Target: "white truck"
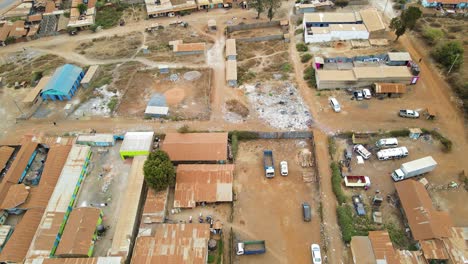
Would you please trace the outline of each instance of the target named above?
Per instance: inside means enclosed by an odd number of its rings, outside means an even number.
[[[429,156],[402,164],[400,168],[394,171],[391,175],[394,181],[399,181],[424,174],[430,172],[436,168],[437,162],[430,156]]]
[[[409,153],[407,148],[405,147],[400,147],[396,148],[392,148],[386,149],[381,150],[376,153],[378,159],[381,160],[385,160],[398,159],[402,158],[407,157]]]

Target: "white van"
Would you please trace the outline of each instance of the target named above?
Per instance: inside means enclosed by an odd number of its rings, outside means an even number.
[[[366,160],[370,158],[371,154],[367,149],[363,146],[359,144],[360,145],[355,145],[354,147],[354,151],[358,153],[360,155],[365,159],[366,159]]]
[[[376,145],[377,148],[393,148],[398,146],[398,142],[397,138],[385,138],[377,141],[375,145]]]
[[[366,89],[361,90],[363,91],[363,95],[365,99],[371,99],[372,95],[371,97],[371,93],[370,90],[366,88]]]
[[[341,107],[339,103],[336,99],[337,98],[332,97],[329,99],[330,105],[334,111],[335,112],[339,112],[341,111]]]

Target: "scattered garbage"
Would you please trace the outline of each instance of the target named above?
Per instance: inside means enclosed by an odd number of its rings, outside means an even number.
[[[171,74],[169,78],[170,81],[175,82],[179,80],[179,78],[178,74]]]
[[[96,116],[110,116],[111,110],[108,105],[112,98],[119,97],[120,95],[119,91],[114,92],[107,89],[107,85],[95,89],[94,93],[94,97],[83,103],[79,105],[79,107],[74,111],[72,115],[73,117]],[[75,104],[79,104],[79,100],[76,100],[71,103]]]
[[[304,130],[312,123],[312,117],[300,96],[298,91],[294,85],[288,82],[285,82],[280,84],[267,84],[245,85],[244,88],[251,105],[255,106],[260,119],[261,119],[273,127],[281,129]]]

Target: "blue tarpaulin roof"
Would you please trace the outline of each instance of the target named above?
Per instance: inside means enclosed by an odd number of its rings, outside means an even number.
[[[56,69],[56,70],[44,89],[42,93],[45,94],[64,95],[64,96],[68,95],[74,84],[83,70],[79,67],[71,64],[66,64]]]

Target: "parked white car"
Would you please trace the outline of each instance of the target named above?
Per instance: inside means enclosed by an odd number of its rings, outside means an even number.
[[[314,264],[321,264],[322,262],[321,254],[320,250],[320,246],[317,244],[312,244],[311,246],[312,260]]]
[[[367,99],[371,99],[371,94],[370,90],[366,88],[367,89],[364,89],[362,90],[364,98]]]
[[[341,111],[341,107],[339,103],[336,99],[337,98],[331,97],[330,96],[329,101],[330,105],[334,111],[335,112],[339,112]]]
[[[282,161],[280,162],[281,174],[283,176],[287,176],[288,174],[288,165],[287,161]]]

